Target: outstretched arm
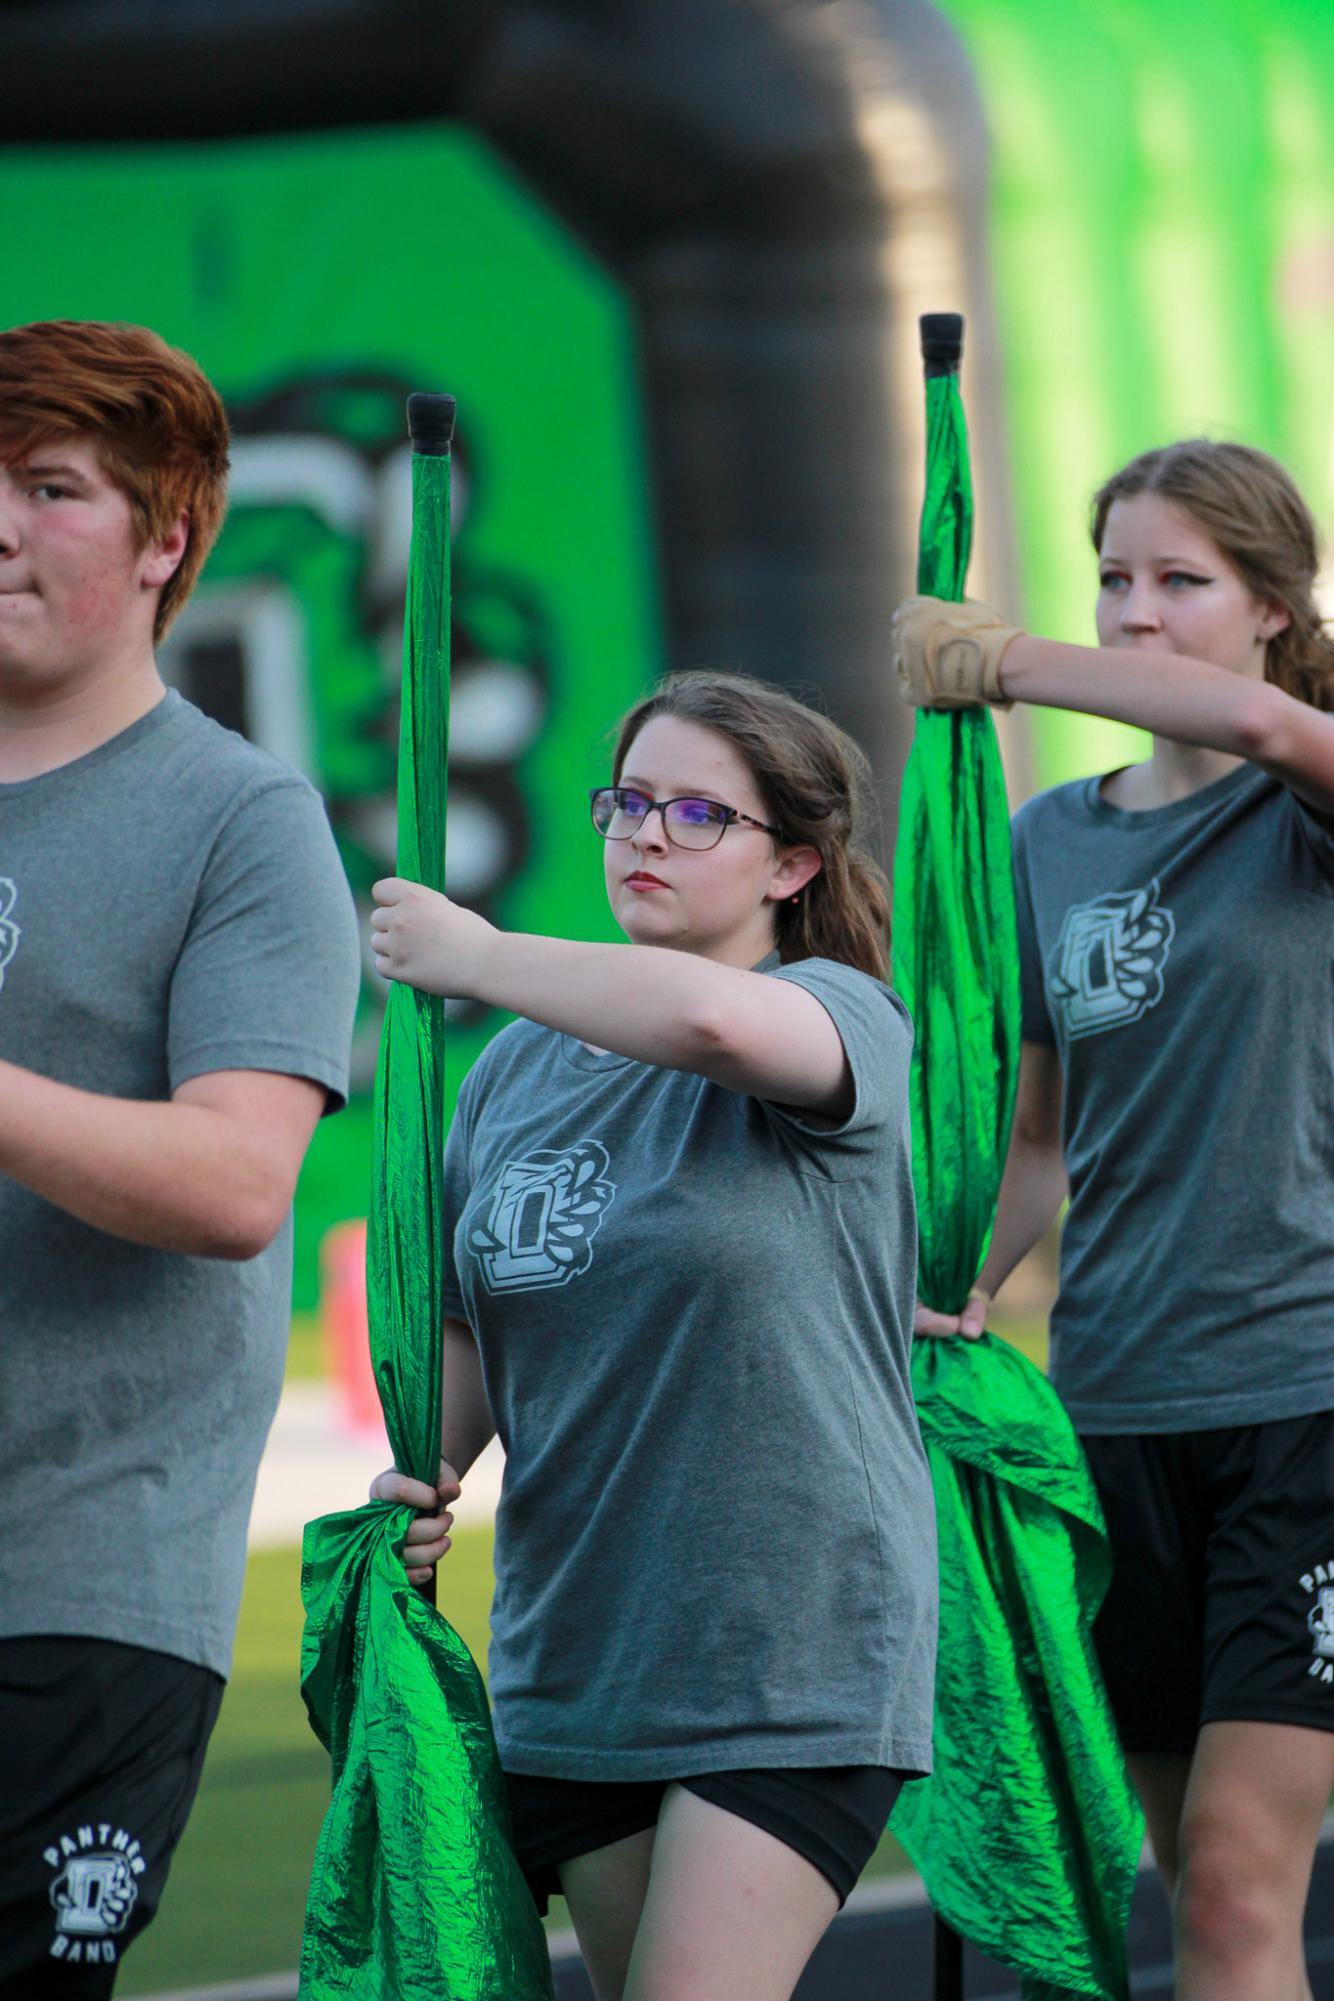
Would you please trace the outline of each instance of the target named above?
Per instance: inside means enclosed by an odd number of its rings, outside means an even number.
[[[1022,634],[1010,641],[1000,662],[1000,685],[1005,698],[1085,712],[1136,725],[1162,737],[1243,757],[1268,771],[1324,816],[1334,814],[1334,718],[1272,686],[1190,657],[1148,651],[1081,647]]]
[[[590,944],[500,930],[434,892],[397,878],[376,884],[372,943],[377,971],[427,991],[477,999],[638,1061],[701,1074],[729,1088],[838,1119],[850,1114],[854,1097],[850,1067],[833,1019],[812,995],[794,984],[654,946]]]
[[[901,604],[893,620],[893,657],[905,698],[920,706],[955,706],[1016,700],[1097,715],[1138,726],[1164,738],[1245,758],[1271,773],[1323,816],[1334,816],[1334,718],[1269,683],[1171,652],[1074,646],[1018,632],[985,607],[918,597]]]

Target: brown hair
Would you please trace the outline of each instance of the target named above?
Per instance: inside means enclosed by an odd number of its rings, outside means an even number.
[[[136,551],[168,536],[182,512],[189,516],[188,540],[182,559],[159,595],[154,636],[159,640],[189,595],[220,528],[225,510],[229,430],[221,398],[195,362],[145,327],[91,321],[38,322],[0,332],[0,462],[13,464],[54,439],[85,434],[94,446],[104,473],[128,496]]]
[[[1111,504],[1146,492],[1156,494],[1188,514],[1211,539],[1237,572],[1253,598],[1284,607],[1291,623],[1266,643],[1266,678],[1289,694],[1321,710],[1334,710],[1334,646],[1312,594],[1319,563],[1318,535],[1310,512],[1289,473],[1270,455],[1242,444],[1193,438],[1141,454],[1106,481],[1093,498],[1089,528],[1095,550],[1100,552]]]
[[[821,857],[822,868],[804,887],[797,902],[785,901],[775,907],[775,942],[783,963],[824,956],[884,979],[888,959],[890,916],[884,875],[854,841],[870,770],[859,748],[832,721],[781,690],[748,676],[697,670],[671,675],[624,716],[618,727],[612,779],[618,781],[633,739],[654,715],[668,715],[706,727],[726,738],[742,755],[755,780],[782,846],[812,845]]]

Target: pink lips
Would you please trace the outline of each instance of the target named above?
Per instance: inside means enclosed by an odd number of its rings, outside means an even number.
[[[645,872],[635,872],[625,878],[625,886],[641,893],[653,889],[669,887],[663,881]]]

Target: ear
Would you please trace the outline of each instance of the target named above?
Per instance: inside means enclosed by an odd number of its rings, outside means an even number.
[[[184,555],[189,536],[190,518],[184,510],[165,536],[149,545],[144,554],[141,575],[141,586],[146,589],[162,589],[175,573]]]
[[[814,846],[804,845],[787,850],[777,862],[766,893],[767,899],[777,902],[785,901],[796,895],[821,871],[823,864],[818,850]]]
[[[1257,629],[1257,638],[1266,642],[1290,626],[1292,621],[1290,612],[1281,604],[1268,600],[1260,602],[1261,616]]]

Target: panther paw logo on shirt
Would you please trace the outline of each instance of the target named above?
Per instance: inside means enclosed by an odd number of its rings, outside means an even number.
[[[491,1293],[562,1286],[592,1266],[592,1240],[616,1191],[608,1177],[610,1162],[605,1148],[597,1141],[587,1139],[562,1150],[540,1150],[519,1161],[507,1161],[494,1188],[486,1223],[471,1230],[470,1246],[477,1254],[486,1286]]]
[[[1060,1014],[1072,1039],[1133,1023],[1158,1004],[1164,994],[1164,975],[1176,926],[1172,912],[1160,903],[1157,878],[1140,890],[1107,894],[1068,909],[1055,949],[1048,962],[1048,992],[1054,1011]]]

